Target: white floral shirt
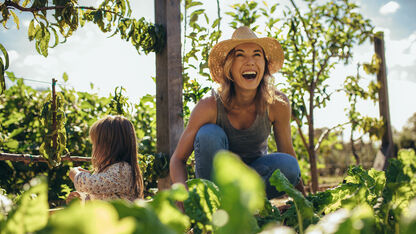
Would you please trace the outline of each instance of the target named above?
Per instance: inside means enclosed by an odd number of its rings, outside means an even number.
[[[138,198],[133,195],[133,180],[132,169],[130,165],[126,162],[121,162],[108,166],[103,172],[99,173],[95,173],[91,174],[87,172],[80,171],[75,175],[74,184],[76,190],[80,192],[87,193],[92,200],[96,199],[101,200],[105,200],[124,199],[132,201]]]

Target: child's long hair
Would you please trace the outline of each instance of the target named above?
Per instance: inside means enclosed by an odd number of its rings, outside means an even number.
[[[137,159],[137,141],[134,128],[131,122],[123,116],[108,116],[100,120],[99,120],[92,125],[89,132],[93,146],[92,153],[92,164],[94,169],[97,173],[101,172],[114,163],[122,162],[126,162],[130,164],[132,168],[133,180],[133,191],[136,197],[143,198],[143,180]]]

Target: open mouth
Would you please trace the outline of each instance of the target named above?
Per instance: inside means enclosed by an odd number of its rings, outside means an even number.
[[[257,75],[257,72],[253,71],[246,71],[248,72],[243,72],[242,76],[244,77],[242,78],[249,79],[255,79]]]

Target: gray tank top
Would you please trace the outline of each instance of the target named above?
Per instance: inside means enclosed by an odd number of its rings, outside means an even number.
[[[235,153],[240,156],[243,161],[248,164],[252,162],[262,155],[267,154],[267,139],[270,134],[271,130],[271,124],[268,118],[268,114],[267,110],[262,114],[257,114],[254,122],[249,128],[241,130],[235,129],[231,124],[227,116],[226,110],[218,94],[213,90],[213,94],[215,97],[217,104],[217,117],[216,124],[220,126],[225,132],[228,137],[229,145],[229,150]]]

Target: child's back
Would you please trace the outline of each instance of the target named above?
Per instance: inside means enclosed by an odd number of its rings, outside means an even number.
[[[104,170],[103,172],[91,174],[87,172],[82,171],[78,173],[75,177],[74,181],[74,185],[77,191],[82,192],[89,194],[90,199],[109,200],[120,199],[124,199],[132,201],[138,198],[134,196],[133,183],[132,167],[126,162],[120,162],[111,165]]]

